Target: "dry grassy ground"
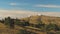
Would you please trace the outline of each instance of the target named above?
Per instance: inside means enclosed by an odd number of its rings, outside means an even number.
[[[9,29],[11,28],[5,27],[7,26],[1,23],[0,24],[0,34],[17,34],[17,31],[18,33],[20,29],[26,29],[28,31],[34,32],[42,34],[45,34],[45,32],[39,32],[35,30],[34,29],[34,28],[27,27],[23,28],[25,27],[14,26],[16,27],[13,29]]]
[[[45,32],[39,31],[37,30],[41,30],[40,29],[28,26],[26,27],[24,27],[16,26],[16,24],[14,29],[9,29],[11,28],[5,27],[7,26],[1,23],[0,24],[0,34],[17,34],[18,33],[20,29],[26,29],[28,31],[34,32],[38,34],[48,34]]]
[[[7,26],[1,23],[0,24],[0,34],[14,34],[14,29],[9,29],[11,28],[5,27]]]

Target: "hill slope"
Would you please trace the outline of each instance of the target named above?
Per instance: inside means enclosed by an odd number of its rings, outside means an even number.
[[[14,28],[16,29],[11,29],[2,23],[0,23],[0,34],[16,34],[17,32],[16,28],[18,27]]]
[[[40,22],[42,22],[46,24],[53,23],[60,24],[60,17],[58,17],[46,16],[42,15],[40,16],[36,15],[38,16],[32,16],[25,18],[24,18],[21,20],[29,21],[29,23],[35,23],[33,24]]]

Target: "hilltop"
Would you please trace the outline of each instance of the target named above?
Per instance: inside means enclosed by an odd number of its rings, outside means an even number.
[[[60,17],[55,17],[51,16],[39,15],[41,16],[37,15],[35,16],[31,16],[26,18],[20,19],[22,20],[29,21],[29,23],[35,23],[33,24],[40,22],[42,22],[46,24],[53,23],[60,24]]]

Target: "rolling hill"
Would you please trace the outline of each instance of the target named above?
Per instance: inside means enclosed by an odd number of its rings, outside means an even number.
[[[60,17],[55,17],[42,15],[38,16],[40,15],[35,15],[37,16],[32,16],[24,18],[19,19],[22,21],[25,20],[23,21],[28,21],[28,22],[33,24],[37,24],[41,22],[46,24],[53,23],[60,25]],[[24,28],[19,26],[15,25],[15,28],[13,29],[8,28],[7,26],[2,23],[0,23],[0,34],[16,34],[20,29],[24,29],[29,30],[35,32],[36,32],[36,28],[34,27],[29,26]],[[42,32],[43,34],[45,33],[43,32]],[[37,30],[39,30],[38,28]]]
[[[35,24],[39,22],[43,22],[43,23],[47,24],[51,23],[60,24],[60,17],[55,17],[42,15],[41,16],[37,15],[35,16],[31,16],[26,18],[20,19],[22,20],[29,21],[29,23],[31,23]]]

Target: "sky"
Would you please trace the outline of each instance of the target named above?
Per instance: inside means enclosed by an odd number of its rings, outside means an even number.
[[[21,17],[26,17],[32,15],[38,15],[36,14],[41,15],[41,14],[51,16],[56,16],[60,17],[60,0],[0,0],[0,17],[5,17],[10,16],[14,18],[16,17],[20,18]]]

